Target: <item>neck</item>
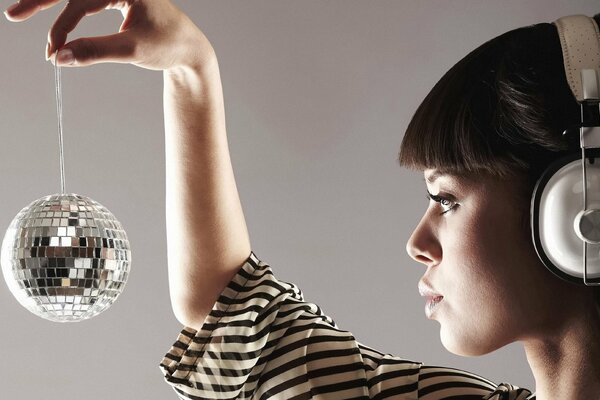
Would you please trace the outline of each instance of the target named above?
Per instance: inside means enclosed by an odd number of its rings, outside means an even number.
[[[558,399],[583,400],[600,399],[600,314],[598,309],[573,311],[574,316],[561,326],[546,330],[523,341],[528,361],[533,373],[536,384],[536,400],[543,400]]]

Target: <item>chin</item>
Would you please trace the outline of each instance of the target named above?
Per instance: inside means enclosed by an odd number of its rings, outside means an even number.
[[[468,334],[454,332],[444,328],[443,324],[440,331],[440,339],[444,347],[450,352],[456,355],[468,357],[473,357],[488,354],[502,347],[502,345],[496,345],[490,336],[483,333],[471,332]]]

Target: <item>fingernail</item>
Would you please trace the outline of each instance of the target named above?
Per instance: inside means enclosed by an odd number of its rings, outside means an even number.
[[[6,11],[4,11],[5,16],[6,15],[10,13],[16,9],[19,5],[19,3],[15,3],[6,9]]]
[[[46,60],[47,62],[50,58],[50,45],[48,42],[46,45],[45,54]]]
[[[70,49],[62,49],[58,52],[57,56],[57,60],[59,64],[65,64],[69,65],[74,64],[75,60],[73,53]]]

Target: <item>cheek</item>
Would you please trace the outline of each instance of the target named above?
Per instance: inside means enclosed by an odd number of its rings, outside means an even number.
[[[492,285],[505,290],[510,290],[516,280],[521,274],[529,272],[519,266],[531,262],[533,258],[537,259],[528,231],[527,226],[523,225],[522,213],[507,204],[505,208],[495,207],[482,207],[471,215],[467,215],[463,223],[461,242],[456,243],[465,258],[469,261],[472,268],[470,272]]]
[[[532,283],[530,278],[539,278],[531,265],[539,263],[526,228],[522,225],[521,214],[512,209],[504,210],[492,209],[478,213],[478,218],[471,218],[464,226],[465,235],[461,251],[469,262],[468,267],[465,273],[469,275],[468,281],[470,289],[479,292],[485,297],[486,303],[495,308],[498,313],[516,315],[526,300],[527,288]]]
[[[453,259],[451,265],[444,274],[450,284],[450,289],[453,303],[462,312],[468,314],[468,320],[472,323],[478,323],[490,320],[504,319],[504,317],[512,307],[509,294],[506,288],[510,288],[511,278],[507,276],[502,253],[490,249],[480,238],[476,243],[466,238],[462,243],[458,243],[454,253],[456,255]]]

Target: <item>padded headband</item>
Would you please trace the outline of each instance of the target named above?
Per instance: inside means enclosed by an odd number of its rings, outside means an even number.
[[[560,18],[554,23],[558,30],[563,53],[563,57],[566,75],[570,88],[578,102],[582,102],[587,99],[600,99],[600,89],[598,88],[600,80],[600,34],[598,26],[593,18],[582,15],[575,15]],[[586,88],[582,83],[582,72],[585,76]]]

